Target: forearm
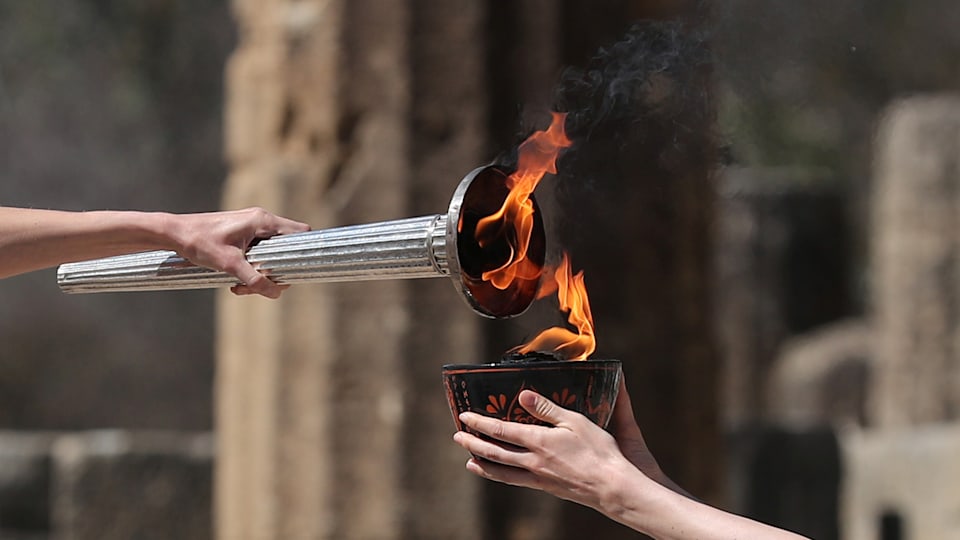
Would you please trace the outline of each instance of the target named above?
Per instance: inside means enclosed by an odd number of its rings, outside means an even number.
[[[176,249],[172,238],[172,222],[170,214],[159,213],[103,211],[81,212],[70,212],[0,207],[0,278],[74,261],[155,249]]]
[[[611,493],[600,510],[610,518],[659,540],[683,540],[687,539],[708,540],[757,539],[772,540],[803,540],[802,536],[757,522],[704,504],[676,492],[668,487],[652,482],[638,471],[625,474],[613,485]]]

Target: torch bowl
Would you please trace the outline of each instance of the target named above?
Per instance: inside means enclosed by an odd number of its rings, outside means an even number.
[[[522,390],[529,389],[550,399],[562,407],[579,412],[604,429],[609,422],[618,391],[622,374],[620,360],[585,360],[581,361],[550,361],[508,362],[489,364],[451,364],[442,366],[443,380],[450,409],[458,429],[464,429],[458,417],[460,413],[469,411],[504,420],[523,423],[546,425],[534,417],[519,404],[518,397]]]

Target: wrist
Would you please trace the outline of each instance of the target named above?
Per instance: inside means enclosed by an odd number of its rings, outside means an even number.
[[[612,480],[606,484],[608,488],[607,492],[601,498],[599,511],[612,519],[649,535],[648,527],[650,519],[650,511],[659,496],[658,491],[663,487],[629,462],[609,476]]]
[[[660,478],[655,478],[628,463],[626,467],[610,477],[616,479],[608,484],[610,489],[602,500],[599,510],[608,517],[651,537],[665,539],[697,538],[696,534],[689,535],[696,525],[686,522],[691,517],[688,505],[695,504],[660,471]]]
[[[163,249],[179,252],[183,244],[182,235],[182,229],[179,225],[179,220],[175,214],[163,212],[147,212],[141,214],[138,222],[141,232],[150,243],[154,245],[156,249]]]

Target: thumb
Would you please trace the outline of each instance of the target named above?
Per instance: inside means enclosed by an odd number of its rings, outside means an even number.
[[[524,409],[536,418],[555,426],[559,425],[569,418],[569,415],[576,414],[559,406],[550,400],[535,392],[528,390],[523,390],[519,396],[519,402]]]

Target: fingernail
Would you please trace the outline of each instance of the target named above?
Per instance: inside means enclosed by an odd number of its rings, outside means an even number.
[[[462,437],[461,432],[457,431],[453,436],[453,438],[454,442],[459,443]]]
[[[537,394],[530,391],[525,391],[520,394],[519,399],[521,405],[528,406],[532,406],[536,404],[537,398]]]

